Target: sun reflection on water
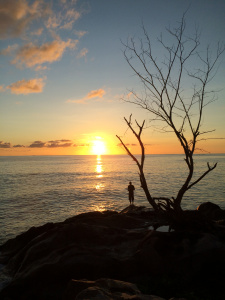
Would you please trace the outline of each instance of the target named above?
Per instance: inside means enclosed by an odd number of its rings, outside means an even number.
[[[97,173],[96,177],[99,178],[103,177],[102,172],[103,172],[102,163],[101,156],[99,155],[97,156],[96,173]]]
[[[93,205],[93,210],[96,211],[102,212],[105,211],[105,206],[103,205],[95,205],[94,207]]]
[[[98,173],[102,173],[102,165],[96,165],[96,172]]]
[[[100,179],[101,178],[103,177],[103,173],[102,175],[103,171],[102,162],[101,155],[98,155],[97,157],[96,166],[95,170],[97,174],[96,173],[96,178]],[[97,191],[102,191],[104,188],[105,187],[103,183],[99,182],[95,184],[95,187]]]
[[[104,185],[100,183],[98,184],[96,184],[95,187],[97,191],[101,191],[104,187]]]

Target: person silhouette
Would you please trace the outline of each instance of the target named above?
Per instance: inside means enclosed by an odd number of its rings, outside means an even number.
[[[133,205],[134,201],[134,192],[135,188],[133,184],[132,186],[132,182],[129,182],[128,189],[129,195],[128,193],[129,197],[130,205]]]

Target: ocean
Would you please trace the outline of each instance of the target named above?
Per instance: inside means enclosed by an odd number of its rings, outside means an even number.
[[[135,185],[135,205],[149,206],[139,181],[138,169],[134,161],[127,155],[112,156],[108,155],[101,156],[34,156],[0,157],[0,244],[33,226],[39,226],[49,222],[63,221],[71,216],[90,211],[116,210],[120,211],[129,205],[127,191],[129,180]],[[195,156],[196,178],[207,169],[207,161],[211,164],[218,163],[217,167],[211,172],[199,183],[187,192],[182,203],[183,209],[196,209],[201,202],[211,201],[225,209],[225,154],[204,154]],[[147,155],[145,163],[145,174],[151,194],[155,197],[161,196],[166,197],[176,196],[177,192],[187,175],[187,169],[183,155]]]

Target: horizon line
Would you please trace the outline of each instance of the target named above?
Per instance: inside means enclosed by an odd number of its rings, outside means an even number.
[[[129,156],[129,155],[125,153],[123,154],[100,154],[102,155],[94,154],[54,154],[38,154],[18,155],[0,155],[0,157],[20,157],[31,156],[29,157],[36,156],[73,156]],[[192,155],[225,155],[225,152],[213,152],[211,153],[195,153]],[[186,155],[183,153],[147,153],[149,154],[144,154],[147,155]],[[142,155],[139,153],[135,154],[132,155]]]

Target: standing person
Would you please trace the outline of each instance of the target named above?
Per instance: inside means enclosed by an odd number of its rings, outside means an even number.
[[[135,188],[133,184],[132,186],[132,182],[129,182],[128,188],[129,196],[130,205],[133,205],[134,201],[134,192]]]

